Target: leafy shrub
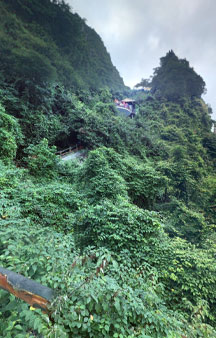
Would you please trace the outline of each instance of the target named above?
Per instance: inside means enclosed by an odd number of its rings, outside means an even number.
[[[110,160],[106,153],[106,148],[98,149],[90,152],[87,159],[84,164],[80,169],[80,173],[77,178],[78,185],[81,185],[81,189],[84,189],[88,197],[91,198],[94,203],[100,200],[100,199],[107,198],[111,200],[115,200],[119,196],[123,196],[126,198],[128,197],[126,189],[126,183],[124,179],[116,170],[112,169],[113,163],[115,161]],[[112,153],[118,160],[118,155],[113,150]],[[120,162],[119,160],[119,165],[121,165]]]
[[[56,175],[57,170],[58,158],[55,154],[56,152],[56,148],[55,146],[49,147],[47,139],[43,139],[39,144],[35,145],[30,145],[26,150],[27,155],[28,153],[28,157],[26,159],[27,166],[31,174],[36,176],[43,177],[52,177]]]
[[[156,286],[154,282],[148,281],[144,277],[137,275],[136,271],[131,269],[130,273],[123,265],[118,265],[107,252],[102,254],[103,250],[98,252],[91,251],[91,255],[95,254],[97,258],[96,263],[89,261],[83,267],[80,260],[75,268],[76,284],[73,279],[68,279],[68,287],[72,285],[74,286],[67,296],[67,298],[59,297],[54,304],[56,309],[55,321],[63,327],[64,326],[66,332],[71,333],[75,336],[80,337],[117,337],[121,338],[126,337],[142,337],[146,336],[157,337],[165,336],[175,332],[177,338],[185,329],[181,316],[168,311],[161,301],[160,296],[160,285]],[[109,264],[105,271],[101,270],[96,276],[97,267],[103,260]],[[88,278],[83,281],[83,274]],[[71,314],[68,313],[68,308],[70,308]],[[146,275],[150,275],[147,270]]]
[[[55,232],[51,229],[45,229],[37,226],[31,227],[27,224],[20,227],[15,227],[11,224],[6,229],[0,239],[0,264],[6,267],[38,281],[56,290],[56,297],[51,305],[52,315],[55,325],[49,320],[48,315],[43,315],[39,310],[29,309],[27,305],[2,291],[0,293],[1,304],[0,311],[7,319],[8,324],[0,320],[0,333],[9,338],[14,336],[21,337],[24,333],[26,337],[34,335],[70,337],[71,335],[79,337],[128,337],[149,336],[158,338],[175,332],[177,337],[186,330],[183,318],[165,307],[160,297],[162,287],[156,283],[156,273],[154,280],[150,278],[153,272],[146,267],[144,275],[140,274],[134,269],[128,270],[114,260],[110,252],[102,249],[86,251],[84,257],[78,257],[74,247],[72,235],[63,235]],[[102,262],[106,262],[107,266],[102,269]]]
[[[0,240],[0,265],[15,272],[20,273],[54,289],[60,287],[62,280],[67,277],[64,273],[75,257],[76,256],[73,239],[70,235],[65,235],[56,232],[51,229],[31,225],[28,221],[20,219],[14,223],[14,219],[9,220],[3,219],[0,220],[1,235]],[[47,315],[43,315],[40,310],[29,309],[28,305],[17,299],[4,291],[0,291],[0,312],[5,320],[0,319],[0,335],[8,338],[13,337],[31,337],[35,335],[39,337],[41,332],[45,337],[48,333],[48,328],[53,328]]]
[[[166,212],[167,216],[166,228],[168,232],[171,236],[176,235],[183,238],[188,240],[190,242],[194,243],[198,243],[201,239],[203,232],[207,226],[203,214],[197,212],[188,208],[185,204],[175,199],[173,199],[166,207],[168,212]],[[172,213],[170,216],[170,212]]]
[[[214,261],[215,251],[214,247],[204,250],[197,248],[193,245],[181,239],[177,238],[170,242],[169,250],[164,251],[164,255],[158,267],[161,272],[162,280],[165,285],[167,304],[173,309],[180,310],[188,316],[190,321],[197,320],[197,325],[203,326],[203,331],[205,328],[205,324],[200,325],[202,321],[208,324],[215,326],[215,311],[216,297],[215,293],[216,273],[216,269]],[[211,335],[207,336],[205,337],[211,337]]]
[[[54,228],[64,232],[73,231],[72,225],[73,213],[85,203],[84,197],[79,195],[74,186],[65,183],[51,182],[45,185],[41,184],[33,184],[30,182],[23,182],[16,191],[18,195],[16,199],[22,207],[21,212],[23,217],[29,218],[33,222],[36,224],[40,224],[47,227],[54,227]]]
[[[156,246],[160,246],[160,231],[161,225],[159,220],[154,212],[145,211],[137,207],[122,199],[120,199],[114,204],[108,200],[103,200],[94,206],[90,205],[83,208],[74,215],[75,237],[79,247],[84,248],[85,246],[92,245],[99,247],[106,247],[112,251],[118,253],[127,251],[129,257],[133,257],[134,261],[144,260],[150,257]]]
[[[127,199],[130,198],[132,202],[143,208],[151,208],[156,198],[158,198],[163,194],[166,183],[166,178],[159,176],[153,167],[151,162],[146,160],[142,161],[134,156],[127,154],[123,156],[111,148],[102,147],[89,153],[88,157],[80,171],[79,182],[81,179],[81,187],[86,190],[86,193],[96,201],[100,200],[102,198],[116,199],[116,197],[121,196]]]
[[[22,136],[20,128],[17,120],[11,116],[5,113],[5,111],[4,107],[0,104],[0,158],[7,162],[8,161],[10,161],[15,158],[17,149],[17,144],[21,143],[22,137]]]

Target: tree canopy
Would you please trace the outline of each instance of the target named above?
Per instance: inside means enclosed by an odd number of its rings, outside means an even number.
[[[174,100],[182,96],[194,97],[200,97],[205,91],[205,83],[201,76],[196,73],[192,67],[190,67],[189,62],[185,59],[179,59],[171,49],[165,56],[160,59],[160,67],[155,68],[152,79],[151,84],[151,89],[152,93],[158,93],[163,96],[169,99]]]

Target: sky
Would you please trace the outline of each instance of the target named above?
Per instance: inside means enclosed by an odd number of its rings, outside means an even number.
[[[212,118],[216,119],[216,96],[215,92],[216,82],[216,0],[68,0],[73,12],[77,12],[82,18],[86,18],[86,22],[90,27],[94,28],[101,37],[111,57],[113,63],[116,67],[123,78],[125,84],[132,88],[136,84],[143,78],[149,78],[153,73],[153,69],[159,66],[160,57],[165,56],[168,51],[172,49],[179,58],[186,58],[194,69],[206,82],[207,94],[203,96],[204,100],[211,106],[214,112]]]

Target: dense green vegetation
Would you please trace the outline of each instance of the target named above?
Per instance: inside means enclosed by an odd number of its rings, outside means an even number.
[[[210,109],[200,97],[205,82],[189,68],[188,62],[180,60],[170,52],[153,75],[158,88],[150,94],[137,91],[122,92],[123,86],[120,80],[116,84],[96,82],[96,88],[91,86],[91,77],[81,65],[76,68],[78,82],[73,82],[74,76],[65,81],[63,74],[67,56],[72,56],[71,46],[80,45],[79,23],[92,32],[76,14],[71,14],[67,5],[62,1],[11,1],[1,1],[1,24],[16,35],[6,39],[6,30],[1,30],[0,37],[5,43],[0,62],[6,66],[11,65],[10,73],[2,66],[0,80],[0,265],[31,278],[54,289],[56,297],[50,307],[51,315],[46,315],[22,302],[4,291],[0,290],[0,337],[79,337],[152,338],[216,337],[216,263],[215,205],[216,193],[216,136],[211,131]],[[127,94],[136,98],[139,113],[132,119],[119,116],[113,103],[114,96],[122,97]],[[86,159],[63,162],[56,154],[56,149],[77,144],[86,148]],[[182,68],[187,69],[196,89],[189,93],[176,83],[169,73],[173,66],[175,70],[175,78],[182,77]],[[48,50],[54,53],[44,58],[44,50],[40,50],[40,57],[46,65],[34,62],[36,40],[41,45],[43,39],[54,47]],[[79,52],[83,60],[91,50],[90,46]],[[31,61],[34,65],[38,78],[29,74]],[[21,41],[30,47],[24,51],[19,45]],[[48,77],[51,68],[57,78]],[[62,30],[66,31],[68,26],[68,33],[61,39]],[[53,16],[60,21],[52,25]],[[27,58],[24,64],[18,56]],[[111,90],[104,88],[103,84],[108,84]],[[70,67],[78,62],[75,58]],[[185,83],[190,80],[183,76]],[[21,70],[21,63],[26,69]],[[35,43],[29,44],[31,38]]]
[[[205,90],[205,83],[201,76],[196,73],[193,68],[189,67],[189,62],[185,59],[179,59],[171,49],[166,55],[160,59],[160,66],[154,69],[154,74],[150,80],[144,79],[139,83],[135,86],[151,87],[151,92],[158,96],[162,96],[172,100],[175,100],[183,96],[192,97],[201,97]]]
[[[62,83],[67,86],[72,87],[90,88],[97,89],[101,87],[108,86],[113,89],[124,88],[123,81],[115,67],[114,67],[101,39],[93,29],[86,25],[85,20],[81,19],[78,14],[72,14],[68,5],[63,1],[37,0],[0,0],[0,34],[1,54],[0,65],[3,76],[9,81],[18,82],[22,89],[22,83],[26,80],[30,80],[37,83],[45,82]]]

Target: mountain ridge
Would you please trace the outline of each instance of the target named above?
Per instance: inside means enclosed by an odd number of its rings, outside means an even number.
[[[1,21],[0,26],[1,31],[0,38],[0,42],[2,46],[2,52],[0,63],[3,74],[10,81],[15,77],[20,77],[30,79],[36,82],[60,82],[69,87],[75,87],[93,89],[108,87],[114,90],[125,89],[125,85],[117,70],[113,65],[109,54],[106,49],[102,40],[95,30],[86,25],[85,20],[78,15],[71,12],[70,8],[64,1],[60,1],[40,0],[27,1],[1,0],[0,5],[0,17]]]

